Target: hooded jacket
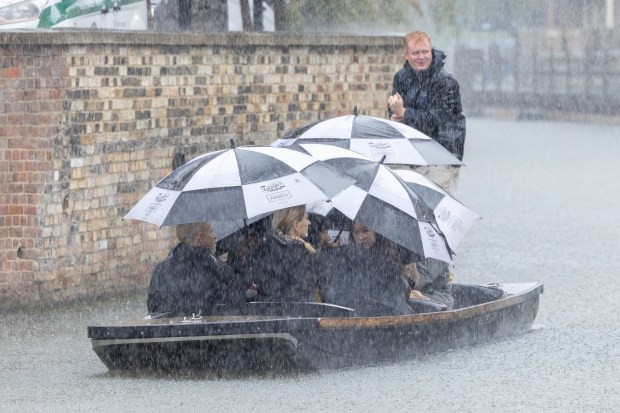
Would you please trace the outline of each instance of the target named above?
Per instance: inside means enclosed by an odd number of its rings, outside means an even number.
[[[459,85],[455,78],[444,69],[446,56],[442,51],[432,48],[433,58],[430,67],[424,71],[415,73],[407,61],[394,77],[392,95],[397,92],[402,96],[405,108],[404,123],[416,129],[434,139],[462,161],[463,157],[464,145],[466,132],[465,117],[462,113],[462,108]],[[390,109],[389,114],[393,115]]]

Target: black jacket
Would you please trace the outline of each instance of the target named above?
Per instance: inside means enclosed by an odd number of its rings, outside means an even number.
[[[441,50],[433,49],[433,57],[431,65],[428,70],[416,74],[407,61],[394,77],[392,94],[397,92],[403,97],[405,108],[404,123],[424,133],[438,142],[462,161],[466,133],[465,118],[462,112],[462,108],[459,85],[455,78],[444,69],[446,55]]]
[[[256,301],[283,302],[316,302],[319,297],[322,280],[322,269],[317,253],[310,252],[300,241],[278,236],[269,235],[253,252],[249,262],[249,282],[256,284],[258,293]]]
[[[358,316],[377,316],[411,314],[412,312],[407,302],[410,289],[404,280],[403,276],[396,263],[390,261],[383,256],[364,248],[352,244],[346,246],[324,250],[320,254],[323,261],[325,273],[324,298],[326,302],[343,306],[353,308]]]
[[[147,299],[147,308],[150,313],[164,313],[169,312],[173,315],[182,316],[189,316],[200,313],[204,315],[209,313],[211,308],[216,304],[230,304],[241,300],[242,287],[237,281],[232,269],[218,259],[205,247],[195,247],[185,243],[179,243],[172,251],[169,257],[155,267],[152,276]]]

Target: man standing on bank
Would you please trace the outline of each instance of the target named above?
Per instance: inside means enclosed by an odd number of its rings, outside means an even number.
[[[458,82],[444,67],[446,56],[442,51],[432,48],[430,36],[423,31],[415,31],[406,34],[404,38],[405,64],[394,76],[392,94],[388,99],[390,119],[403,122],[434,139],[462,161],[463,156],[466,128],[462,107]],[[442,301],[451,310],[454,302],[451,293],[453,275],[449,264],[431,258],[416,262],[418,277],[415,290],[432,292],[439,291],[443,292]],[[413,166],[413,169],[435,182],[450,194],[455,196],[460,170],[458,165]]]
[[[405,64],[394,76],[392,93],[388,100],[390,120],[403,122],[434,139],[462,161],[463,156],[466,128],[462,108],[458,81],[444,69],[446,56],[442,51],[432,48],[431,39],[424,31],[413,31],[404,36]],[[413,169],[432,180],[452,195],[455,195],[461,166],[453,165],[414,166]]]

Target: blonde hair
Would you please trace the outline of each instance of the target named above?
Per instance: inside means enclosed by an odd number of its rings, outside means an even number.
[[[201,223],[196,223],[180,224],[176,226],[176,233],[177,239],[181,242],[192,244],[194,242],[201,231],[208,231],[212,225],[208,222],[199,222]]]
[[[279,210],[274,213],[272,220],[272,226],[276,235],[285,235],[289,233],[295,222],[303,220],[306,213],[306,209],[305,205],[300,205]]]
[[[272,218],[272,225],[275,235],[294,239],[301,243],[308,251],[312,253],[316,252],[315,248],[309,243],[297,236],[290,236],[289,233],[295,223],[303,220],[307,212],[304,204],[299,206],[291,207],[279,210],[275,212]]]
[[[431,37],[426,33],[422,31],[415,31],[407,33],[404,37],[404,47],[406,51],[409,43],[412,42],[416,43],[425,40],[427,40],[432,49],[432,44]]]

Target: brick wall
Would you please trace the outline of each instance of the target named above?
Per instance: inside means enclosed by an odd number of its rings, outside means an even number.
[[[288,36],[275,34],[177,35],[146,33],[54,32],[28,33],[0,32],[0,309],[48,307],[58,303],[98,298],[143,290],[147,287],[153,265],[164,257],[174,240],[171,229],[134,221],[120,221],[127,211],[147,190],[170,171],[174,152],[183,152],[188,160],[198,154],[227,147],[231,138],[238,144],[268,144],[288,130],[314,120],[351,113],[355,105],[362,114],[385,117],[386,99],[394,72],[402,65],[400,37]]]

